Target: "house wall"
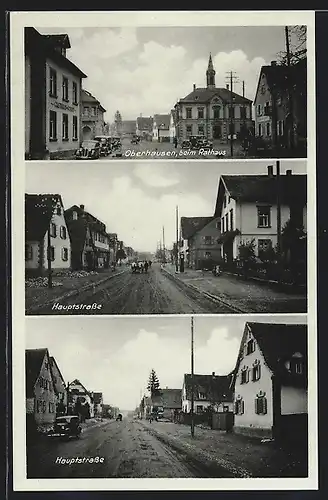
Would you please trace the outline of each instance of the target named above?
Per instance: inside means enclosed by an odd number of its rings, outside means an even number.
[[[65,156],[75,151],[81,139],[80,135],[81,125],[81,111],[80,106],[81,84],[81,78],[70,73],[67,69],[63,69],[48,58],[46,61],[46,144],[52,158],[57,157]],[[49,115],[50,110],[57,112],[57,141],[50,141],[49,136],[50,132]],[[50,67],[57,71],[57,98],[51,97],[49,93],[50,77]],[[63,76],[67,77],[69,81],[68,102],[62,100],[62,80]],[[62,121],[63,113],[68,114],[68,141],[62,139]],[[73,140],[73,115],[77,116],[77,120],[78,124],[77,129],[77,140]],[[77,104],[73,104],[73,80],[77,85]]]
[[[30,149],[31,123],[31,65],[29,56],[25,54],[25,153],[29,153]]]
[[[285,386],[282,386],[281,391],[281,415],[290,415],[307,413],[308,410],[307,405],[307,392],[305,389]]]
[[[194,411],[196,414],[197,410],[197,406],[202,406],[203,408],[203,410],[210,406],[211,404],[211,402],[206,400],[194,400]],[[191,402],[190,400],[184,399],[182,402],[182,408],[183,412],[188,413],[191,411]]]
[[[219,261],[221,253],[221,245],[217,241],[220,233],[217,227],[217,223],[219,218],[212,221],[194,235],[189,241],[189,247],[190,263],[191,267],[195,269],[199,268],[197,261],[202,260],[208,259],[210,260]],[[210,244],[205,243],[205,237],[212,237],[212,243]],[[210,251],[210,255],[208,258],[205,254]]]
[[[69,269],[71,265],[71,245],[67,226],[66,225],[63,208],[60,203],[58,203],[55,210],[51,220],[56,226],[56,237],[50,237],[51,245],[54,247],[55,259],[51,264],[53,270]],[[47,254],[48,236],[46,231],[44,238],[44,242],[43,246],[44,250],[43,255],[44,268],[47,268]],[[68,257],[67,261],[63,260],[62,255],[62,249],[67,247],[68,253]],[[60,227],[62,226],[66,228],[66,239],[61,238],[60,233]],[[56,211],[57,207],[61,209],[61,214],[57,215]]]
[[[26,241],[25,245],[29,247],[32,251],[32,258],[27,260],[25,258],[25,268],[28,269],[38,269],[40,264],[40,242]]]
[[[53,381],[56,389],[57,395],[57,404],[59,403],[63,403],[66,408],[67,404],[67,393],[65,384],[55,364],[51,365],[53,376]]]
[[[244,399],[244,414],[235,414],[234,431],[247,434],[266,434],[270,435],[272,431],[273,419],[273,408],[271,372],[265,363],[264,359],[255,341],[255,351],[248,355],[244,354],[240,364],[236,378],[234,394],[234,401],[240,396]],[[255,360],[260,360],[261,374],[259,381],[252,381],[251,372],[248,383],[241,383],[241,372],[244,365],[251,369]],[[261,414],[259,415],[255,413],[255,399],[259,391],[265,392],[267,400],[267,414]],[[250,332],[246,340],[253,338]],[[244,347],[247,347],[245,342]]]
[[[56,397],[51,374],[50,361],[47,355],[45,356],[41,366],[40,373],[36,381],[34,391],[34,416],[36,424],[41,430],[50,428],[54,421],[56,416]],[[31,401],[28,402],[29,408],[31,408]],[[45,387],[44,381],[46,381],[47,387]]]

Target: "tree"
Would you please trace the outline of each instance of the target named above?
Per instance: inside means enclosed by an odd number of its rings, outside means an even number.
[[[307,236],[302,224],[298,224],[289,219],[285,224],[282,229],[281,237],[282,253],[285,263],[289,268],[292,274],[294,281],[299,273],[305,277],[306,270],[307,250]]]
[[[307,37],[307,25],[298,25],[294,26],[288,26],[289,50],[289,57],[290,65],[295,65],[300,61],[307,57],[307,49],[306,45]],[[282,51],[277,54],[279,61],[281,65],[288,65],[288,60],[287,51]]]
[[[151,397],[160,395],[160,383],[156,373],[154,369],[152,369],[149,376],[147,388],[151,395]]]
[[[242,266],[245,277],[247,277],[248,272],[254,265],[256,260],[255,251],[255,239],[252,239],[252,240],[244,242],[243,240],[238,247],[238,259],[240,262]]]

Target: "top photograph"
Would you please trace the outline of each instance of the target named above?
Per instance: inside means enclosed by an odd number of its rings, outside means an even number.
[[[122,159],[131,160],[206,159],[307,158],[307,25],[289,26],[204,26],[96,27],[48,28],[33,26],[24,28],[25,76],[25,160],[101,160]]]

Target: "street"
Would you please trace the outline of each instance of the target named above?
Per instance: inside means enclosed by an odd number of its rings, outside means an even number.
[[[234,311],[227,305],[213,302],[196,291],[186,288],[181,288],[162,272],[159,264],[153,264],[148,273],[140,274],[132,274],[128,266],[123,274],[115,276],[103,283],[82,292],[75,296],[68,297],[57,302],[62,306],[77,305],[90,305],[94,304],[101,305],[101,309],[88,310],[69,308],[62,309],[49,305],[39,309],[37,314],[147,314],[222,313],[230,313]],[[56,305],[56,300],[52,303]]]
[[[154,159],[158,158],[165,159],[188,159],[192,158],[201,159],[207,159],[226,158],[231,157],[231,152],[230,143],[224,143],[218,140],[213,140],[213,151],[220,151],[220,155],[214,154],[209,154],[205,151],[201,154],[196,150],[190,150],[188,149],[182,150],[179,145],[176,149],[173,143],[169,142],[162,142],[141,140],[139,144],[131,144],[131,138],[122,138],[122,157],[116,157],[115,153],[109,156],[100,158],[101,160],[105,160],[118,158],[127,159]],[[233,152],[233,156],[241,158],[246,156],[239,143],[234,143]]]
[[[125,478],[132,477],[139,478],[164,477],[168,478],[187,477],[195,477],[196,471],[188,464],[183,457],[179,457],[176,453],[153,436],[137,421],[123,419],[122,423],[110,420],[97,427],[86,429],[78,440],[48,442],[50,438],[41,444],[28,448],[28,478],[67,478],[71,477],[100,478]],[[91,458],[99,457],[104,459],[103,463],[86,463],[64,464],[56,463],[57,457],[68,458],[84,457]]]
[[[42,437],[37,442],[27,443],[27,478],[193,478],[274,477],[305,477],[307,468],[306,450],[284,449],[249,438],[229,433],[196,428],[195,438],[190,438],[190,430],[188,426],[163,421],[150,424],[144,420],[140,421],[131,417],[125,417],[120,423],[112,419],[103,421],[84,429],[80,438],[63,441],[56,438]]]

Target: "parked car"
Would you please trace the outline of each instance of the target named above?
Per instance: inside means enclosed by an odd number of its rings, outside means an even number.
[[[184,149],[189,149],[191,146],[191,144],[189,140],[183,140],[181,144],[181,147]]]
[[[198,145],[199,149],[211,149],[213,148],[213,144],[210,140],[203,138],[205,139],[199,139],[198,141]]]
[[[94,140],[98,141],[100,144],[100,156],[108,156],[110,153],[112,148],[111,141],[111,136],[101,135],[100,136],[96,136]]]
[[[99,159],[101,146],[99,141],[93,140],[86,140],[88,141],[83,141],[80,148],[76,150],[75,155],[75,159],[83,159],[81,160],[90,159]]]
[[[64,437],[68,438],[72,437],[79,438],[82,432],[82,428],[80,424],[80,420],[78,415],[67,415],[63,416],[56,417],[53,430],[52,437]]]

